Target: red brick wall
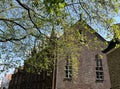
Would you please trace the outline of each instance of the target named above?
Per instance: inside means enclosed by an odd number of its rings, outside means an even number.
[[[107,54],[108,63],[109,67],[110,75],[111,85],[112,89],[120,89],[120,48],[114,50],[112,51],[111,49],[111,52]]]
[[[18,73],[13,74],[12,79],[9,84],[9,89],[46,89],[47,87],[51,87],[51,77],[47,76],[48,77],[43,77],[46,76],[46,73],[41,73],[41,75],[38,74],[28,73],[24,71],[21,70],[17,72]]]
[[[102,38],[96,33],[92,34],[88,32],[87,32],[86,36],[88,37],[86,39],[88,43],[89,48],[88,46],[88,48],[82,45],[83,46],[77,46],[77,49],[80,51],[77,51],[77,55],[79,52],[80,56],[81,57],[77,57],[78,61],[78,74],[76,78],[73,77],[72,80],[65,80],[65,70],[64,72],[65,66],[65,58],[64,53],[63,53],[62,52],[60,57],[58,57],[57,72],[56,79],[57,77],[56,84],[56,89],[110,89],[111,87],[109,75],[108,65],[106,57],[107,56],[100,51],[106,47],[104,44],[105,44],[103,38]],[[102,61],[103,65],[104,77],[104,81],[102,82],[96,82],[96,60],[95,56],[98,54],[101,54],[103,56]],[[79,28],[79,26],[77,27],[76,25],[75,29],[76,27],[75,31],[78,28]],[[97,40],[94,39],[98,38],[97,39]],[[91,27],[90,29],[92,30]],[[65,50],[64,48],[63,51]],[[82,27],[81,28],[82,30]],[[75,46],[76,48],[76,45]],[[63,58],[62,56],[63,55]]]
[[[96,63],[95,56],[98,52],[98,54],[101,52],[96,50],[92,51],[94,50],[83,49],[81,53],[80,53],[81,55],[79,59],[78,74],[77,78],[76,80],[72,79],[71,81],[67,80],[64,79],[65,75],[64,66],[65,68],[65,60],[62,60],[62,59],[58,61],[58,66],[57,70],[58,68],[57,75],[57,80],[56,85],[57,89],[110,89],[110,84],[109,73],[107,63],[106,56],[103,54],[102,53],[103,57],[102,61],[103,63],[104,77],[104,81],[102,82],[96,82],[96,69],[95,71]]]

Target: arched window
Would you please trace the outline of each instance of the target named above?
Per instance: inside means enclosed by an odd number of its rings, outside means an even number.
[[[72,79],[72,59],[70,57],[66,57],[68,58],[64,61],[66,62],[65,69],[65,79]]]
[[[104,79],[104,75],[102,62],[102,55],[97,54],[96,57],[96,81],[103,81]]]

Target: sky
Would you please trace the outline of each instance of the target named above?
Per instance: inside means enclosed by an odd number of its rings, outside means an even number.
[[[103,32],[99,32],[99,33],[103,38],[106,39],[107,41],[110,41],[111,40],[111,38],[107,38],[107,33],[108,33],[108,31],[105,32],[103,31]],[[115,20],[113,24],[117,24],[120,23],[120,16],[116,16],[116,17],[114,17]],[[113,36],[113,35],[110,35]],[[107,39],[106,38],[107,38]]]
[[[115,23],[120,23],[120,16],[116,16],[115,19],[116,20]]]

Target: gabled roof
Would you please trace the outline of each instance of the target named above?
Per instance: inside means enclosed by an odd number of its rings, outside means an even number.
[[[103,41],[108,42],[97,32],[88,24],[83,20],[79,20],[75,25],[82,24],[80,23],[84,24],[85,27],[86,25],[89,29],[90,27],[90,31],[94,32],[95,35]]]
[[[116,37],[115,36],[114,34],[114,38],[110,41],[108,47],[102,52],[106,53],[110,52],[113,48],[114,50],[116,46],[118,44],[120,44],[120,39]],[[117,26],[119,28],[117,28],[119,31],[120,27],[120,23],[116,23],[118,24],[114,24],[113,26]]]
[[[112,40],[109,44],[107,48],[103,51],[103,53],[107,53],[116,47],[117,44],[120,44],[120,41],[118,40]]]

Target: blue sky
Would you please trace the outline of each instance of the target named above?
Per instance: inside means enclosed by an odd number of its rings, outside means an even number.
[[[115,19],[116,20],[115,23],[120,23],[120,16],[116,16]]]
[[[101,31],[99,34],[108,41],[112,40],[111,39],[111,38],[106,39],[107,37],[108,30],[107,32],[106,30],[105,34],[103,30],[103,34]],[[117,24],[120,23],[120,16],[117,16],[113,18],[115,19],[115,20],[113,24]],[[112,37],[112,34],[111,35]]]

